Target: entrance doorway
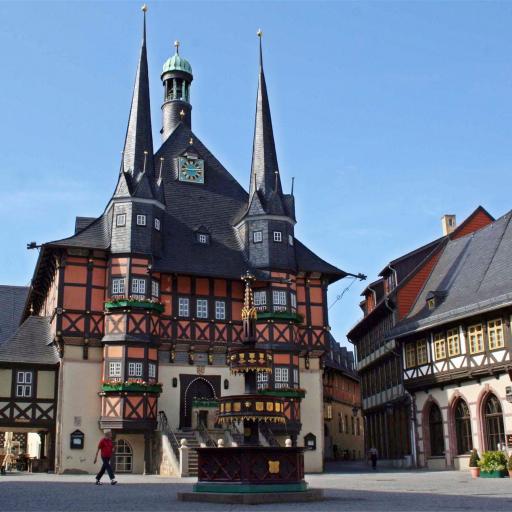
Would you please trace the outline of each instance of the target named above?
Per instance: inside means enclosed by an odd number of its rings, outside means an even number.
[[[203,377],[196,377],[188,383],[182,395],[182,402],[180,410],[180,428],[192,428],[193,417],[192,410],[194,401],[203,400],[207,401],[215,400],[217,397],[214,387],[210,381]],[[207,427],[208,422],[208,411],[204,410],[200,410],[197,419],[200,423],[202,420]]]
[[[115,443],[115,473],[132,473],[133,469],[133,451],[130,444],[126,440],[122,439],[118,439]]]

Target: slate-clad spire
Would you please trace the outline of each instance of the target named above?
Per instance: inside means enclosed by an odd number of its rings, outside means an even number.
[[[273,133],[271,116],[264,73],[262,53],[261,31],[258,31],[260,56],[259,79],[257,98],[251,173],[250,188],[250,197],[252,199],[255,192],[259,192],[267,202],[274,195],[282,196],[282,191]]]
[[[150,176],[154,176],[153,148],[151,118],[149,82],[148,73],[146,42],[146,15],[147,7],[143,5],[143,34],[142,45],[136,75],[127,130],[123,154],[122,171],[129,173],[136,178],[144,171]]]

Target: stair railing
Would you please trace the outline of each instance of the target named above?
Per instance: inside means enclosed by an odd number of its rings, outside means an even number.
[[[216,447],[217,445],[215,441],[210,434],[202,422],[199,422],[198,425],[197,429],[202,442],[206,444],[207,447]]]
[[[179,461],[180,456],[179,451],[180,444],[175,434],[169,425],[167,417],[165,411],[159,411],[158,426],[158,430],[167,436],[169,440],[174,453]]]
[[[261,434],[262,434],[265,439],[268,443],[269,446],[274,447],[279,447],[280,445],[270,427],[266,424],[262,422],[259,426]]]

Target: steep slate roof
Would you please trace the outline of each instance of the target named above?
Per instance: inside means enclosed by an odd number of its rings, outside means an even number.
[[[6,341],[16,330],[19,324],[23,312],[23,308],[26,300],[29,289],[29,287],[17,286],[0,285],[0,344]]]
[[[490,310],[512,303],[512,275],[510,271],[510,263],[512,259],[512,211],[490,224],[471,234],[449,241],[409,314],[390,332],[390,337],[394,337],[445,322],[465,317],[480,311]],[[427,295],[433,291],[444,297],[432,311],[427,308]]]
[[[57,349],[52,342],[50,327],[50,317],[29,316],[9,339],[0,345],[0,362],[7,362],[26,363],[35,364],[57,364],[59,360]]]

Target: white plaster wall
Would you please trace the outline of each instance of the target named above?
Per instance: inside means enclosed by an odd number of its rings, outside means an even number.
[[[102,432],[99,427],[99,420],[101,412],[101,399],[98,395],[101,389],[102,367],[101,361],[102,351],[98,348],[89,348],[89,360],[83,360],[82,356],[83,352],[82,348],[66,345],[61,370],[62,385],[60,391],[58,410],[58,422],[56,449],[57,453],[57,472],[75,472],[94,473],[99,469],[93,462],[98,443],[102,436]],[[70,449],[70,434],[79,428],[85,435],[83,450]]]
[[[197,373],[197,367],[192,365],[178,365],[159,362],[159,381],[163,384],[163,389],[158,402],[158,410],[166,413],[171,429],[176,430],[179,426],[180,402],[180,374],[197,374],[198,377],[204,376],[215,375],[221,377],[221,396],[244,394],[244,380],[243,376],[235,375],[231,375],[229,369],[225,366],[217,366],[209,365],[204,367],[204,373]],[[175,376],[178,380],[178,384],[176,388],[172,388],[172,380]],[[229,389],[224,390],[224,381],[227,378],[229,382]]]
[[[319,360],[316,358],[310,358],[310,368],[306,370],[302,357],[300,363],[300,386],[307,391],[305,398],[301,401],[301,416],[302,428],[297,441],[298,446],[304,446],[304,436],[311,432],[316,436],[317,443],[316,450],[305,450],[305,471],[312,473],[323,471],[324,438],[323,419],[323,397],[322,372],[319,366]]]
[[[422,411],[430,396],[437,402],[441,409],[443,417],[443,423],[445,440],[446,466],[458,469],[467,469],[469,460],[468,456],[458,456],[456,446],[451,446],[449,433],[448,416],[448,408],[456,396],[460,395],[466,402],[470,410],[473,445],[481,454],[484,449],[482,442],[483,437],[478,408],[479,397],[487,390],[494,392],[500,401],[503,413],[504,426],[506,434],[512,434],[512,404],[506,400],[506,387],[511,385],[510,380],[506,374],[501,374],[500,378],[493,377],[483,378],[479,384],[475,380],[464,383],[459,387],[455,385],[448,385],[443,388],[431,388],[428,393],[422,392],[416,393],[417,422],[419,435],[418,449],[420,465],[424,466],[426,462],[422,418]],[[508,446],[508,452],[512,451],[512,446]]]

